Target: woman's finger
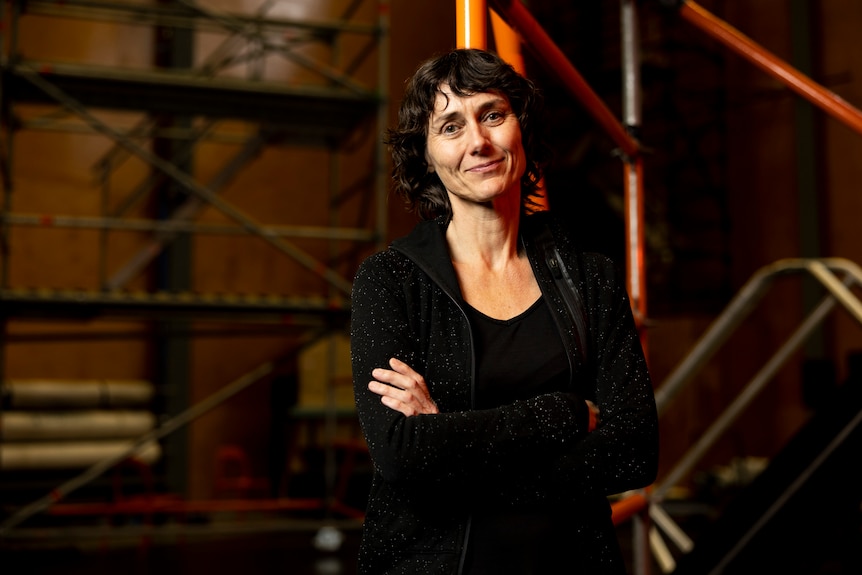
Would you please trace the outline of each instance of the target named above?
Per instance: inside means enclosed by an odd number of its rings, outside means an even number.
[[[423,377],[416,372],[406,364],[394,358],[390,360],[390,364],[393,369],[389,370],[382,368],[377,368],[372,371],[372,376],[376,379],[406,390],[415,390],[427,396],[428,390]]]
[[[385,405],[408,416],[418,414],[430,414],[439,413],[437,406],[431,397],[423,377],[412,369],[409,365],[392,357],[389,362],[392,369],[378,368],[371,371],[375,381],[369,382],[368,389],[381,396],[381,402]]]
[[[422,377],[416,372],[407,364],[402,361],[395,358],[390,358],[389,363],[391,368],[395,371],[399,373],[415,379],[422,379]]]
[[[373,381],[368,384],[369,390],[377,394],[381,397],[381,401],[384,405],[405,415],[410,416],[422,413],[433,413],[432,411],[428,411],[416,397],[405,391],[383,383]]]

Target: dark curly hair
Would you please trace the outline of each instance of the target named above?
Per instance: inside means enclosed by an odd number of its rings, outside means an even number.
[[[399,110],[398,127],[387,130],[385,141],[391,152],[393,163],[392,174],[395,192],[405,200],[408,209],[426,220],[441,216],[451,217],[451,207],[446,190],[436,173],[429,172],[426,157],[426,144],[429,121],[441,85],[448,85],[453,94],[463,97],[478,93],[496,93],[506,97],[519,121],[527,166],[521,181],[521,206],[525,211],[535,204],[535,197],[539,195],[542,171],[550,156],[549,149],[542,137],[541,122],[542,98],[536,86],[493,53],[476,49],[458,49],[423,62],[407,81],[404,97]]]

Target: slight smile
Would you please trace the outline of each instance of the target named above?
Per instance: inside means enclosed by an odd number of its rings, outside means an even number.
[[[484,163],[480,165],[472,167],[467,170],[469,172],[484,172],[493,170],[504,161],[500,159],[490,162]]]

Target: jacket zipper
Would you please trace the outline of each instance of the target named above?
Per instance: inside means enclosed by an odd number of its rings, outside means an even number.
[[[456,297],[448,290],[443,287],[443,282],[437,280],[436,275],[433,271],[428,269],[419,261],[415,259],[408,253],[392,245],[392,249],[400,252],[413,262],[417,267],[423,271],[431,280],[450,300],[454,304],[461,314],[466,325],[470,340],[471,362],[470,387],[470,408],[475,410],[476,400],[476,367],[475,344],[472,328],[465,310]],[[467,517],[458,566],[457,575],[462,575],[465,567],[467,550],[472,524],[473,516],[471,512]]]
[[[559,295],[570,312],[578,333],[578,345],[582,356],[586,356],[586,331],[583,318],[575,311],[580,308],[572,298],[579,298],[578,293],[555,247],[550,254],[542,253],[543,249],[537,250],[539,259],[544,258],[552,276],[553,281]],[[470,408],[475,410],[476,400],[476,362],[474,337],[468,316],[456,297],[443,287],[442,282],[438,281],[435,274],[407,253],[393,246],[394,250],[399,251],[413,261],[452,302],[459,310],[466,324],[470,340],[471,360],[470,393]],[[472,512],[467,518],[457,571],[457,575],[463,574],[466,561],[466,557],[473,517]],[[570,379],[574,378],[575,368],[572,362],[572,351],[565,344],[567,359],[569,363]],[[559,334],[565,343],[565,338],[561,332],[562,328],[556,313],[552,313]],[[538,283],[544,299],[549,297]],[[529,258],[529,250],[526,245],[527,252]]]

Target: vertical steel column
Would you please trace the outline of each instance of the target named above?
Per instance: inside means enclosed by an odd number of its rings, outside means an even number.
[[[487,0],[456,0],[456,47],[461,48],[470,48],[487,49]]]
[[[642,326],[646,313],[646,302],[643,219],[643,169],[641,155],[637,154],[624,156],[624,207],[627,284],[632,308],[642,344],[646,353],[646,338]],[[626,130],[632,138],[637,139],[642,120],[639,41],[636,0],[620,0],[622,87],[622,121]],[[651,568],[649,538],[651,523],[648,511],[643,509],[632,521],[633,535],[633,562],[635,575],[649,575]]]
[[[0,126],[2,130],[0,142],[0,185],[2,185],[2,207],[0,207],[0,267],[0,288],[5,288],[9,286],[11,226],[7,219],[12,210],[13,182],[12,174],[14,134],[13,121],[11,110],[11,99],[7,98],[7,94],[2,83],[4,74],[0,73]],[[5,5],[0,8],[0,71],[14,60],[17,47],[18,23],[20,12],[20,2],[10,2],[11,7],[7,10]],[[5,397],[7,350],[9,331],[9,320],[5,314],[0,314],[0,399]],[[2,419],[4,410],[2,401],[0,401],[0,419]],[[3,427],[0,425],[0,442],[3,442]],[[8,41],[4,33],[9,30]],[[8,14],[9,22],[4,19]]]
[[[639,153],[624,158],[624,184],[625,192],[624,201],[626,237],[626,260],[628,289],[636,322],[640,328],[646,316],[645,260],[644,255],[642,161]],[[623,123],[626,130],[633,138],[637,138],[641,123],[640,62],[640,55],[638,43],[636,0],[621,0],[621,26],[623,85]]]
[[[330,518],[331,511],[335,502],[335,491],[337,468],[335,446],[337,431],[336,397],[335,382],[337,359],[336,343],[333,330],[327,325],[326,335],[326,356],[324,372],[325,398],[324,423],[324,511],[326,518]],[[341,175],[343,164],[338,142],[332,141],[327,147],[329,167],[328,190],[329,228],[334,229],[338,227],[341,213],[340,202],[338,198],[342,180]],[[337,35],[332,42],[332,57],[329,63],[336,69],[340,69],[342,54],[341,35]],[[338,257],[339,241],[334,238],[327,239],[328,266],[332,266]],[[327,299],[332,302],[338,295],[331,285],[326,284]]]
[[[108,270],[108,251],[110,248],[110,231],[108,227],[104,227],[98,230],[99,241],[98,256],[98,284],[103,290],[106,285]],[[110,193],[111,175],[109,169],[108,164],[103,164],[99,167],[98,174],[100,193],[100,218],[106,218],[110,217]]]
[[[796,150],[795,170],[797,182],[800,256],[807,258],[821,257],[820,232],[820,216],[821,210],[818,195],[818,184],[819,160],[817,152],[817,122],[813,105],[805,99],[796,98],[794,102],[794,127]],[[811,77],[814,67],[812,52],[812,2],[808,0],[790,0],[792,65],[803,74]],[[818,329],[815,335],[809,338],[805,346],[805,360],[829,357],[822,329]],[[802,286],[802,296],[803,310],[811,309],[816,303],[818,294],[817,286],[810,282],[804,282]]]
[[[633,158],[625,158],[624,163],[624,190],[626,242],[626,262],[628,290],[636,323],[642,335],[642,342],[646,350],[646,344],[642,329],[647,314],[645,276],[645,262],[643,222],[644,218],[643,205],[643,169],[641,156]]]
[[[622,59],[623,123],[630,133],[639,129],[642,122],[640,83],[639,40],[637,25],[637,10],[634,0],[621,0],[621,53]],[[637,137],[636,132],[633,136]]]
[[[10,226],[5,218],[12,212],[13,184],[12,172],[13,168],[14,124],[11,111],[12,102],[7,93],[4,86],[0,83],[0,124],[3,128],[3,139],[0,143],[0,182],[3,186],[2,211],[3,220],[0,224],[0,287],[8,287],[9,283],[10,237]],[[4,67],[9,65],[17,59],[18,27],[20,18],[21,2],[11,2],[7,13],[5,5],[0,13],[0,66]],[[2,32],[8,31],[8,40]],[[9,21],[4,20],[8,13]],[[0,82],[4,79],[0,73]]]
[[[155,337],[153,341],[157,380],[166,392],[161,397],[163,414],[172,416],[189,408],[191,401],[191,365],[192,343],[188,334],[189,320],[182,318],[165,318],[155,322]],[[155,282],[159,290],[174,291],[189,291],[192,287],[193,237],[187,233],[180,233],[158,256],[155,274]],[[159,68],[187,71],[193,67],[194,32],[190,29],[159,25],[153,28],[154,44],[153,64]],[[190,434],[184,427],[163,440],[166,480],[169,491],[187,495],[189,486],[189,470]],[[160,220],[168,220],[171,213],[188,197],[188,192],[180,182],[170,179],[157,183],[153,190],[156,201],[156,217]],[[193,158],[177,163],[178,142],[159,136],[158,128],[152,143],[152,153],[188,177],[192,170]],[[190,116],[156,116],[156,126],[189,128],[193,122]],[[165,5],[172,6],[178,0],[160,0]]]
[[[337,367],[337,357],[336,342],[330,320],[327,318],[326,339],[326,356],[324,372],[325,398],[324,429],[324,512],[328,519],[336,499],[334,498],[337,472],[337,465],[335,447],[337,431],[337,412],[335,382]],[[339,226],[340,209],[338,194],[341,184],[342,161],[336,143],[328,148],[329,158],[329,225],[332,230]],[[339,243],[337,239],[331,237],[327,242],[328,248],[329,266],[337,259]],[[339,295],[332,285],[327,284],[327,299],[332,301]]]
[[[377,113],[377,134],[374,160],[375,164],[376,216],[375,227],[376,247],[379,251],[386,247],[386,236],[388,232],[388,209],[386,200],[388,191],[387,160],[386,150],[383,139],[389,120],[388,116],[389,110],[389,43],[390,5],[389,0],[378,0],[378,25],[379,29],[378,50],[378,95],[379,101]]]

